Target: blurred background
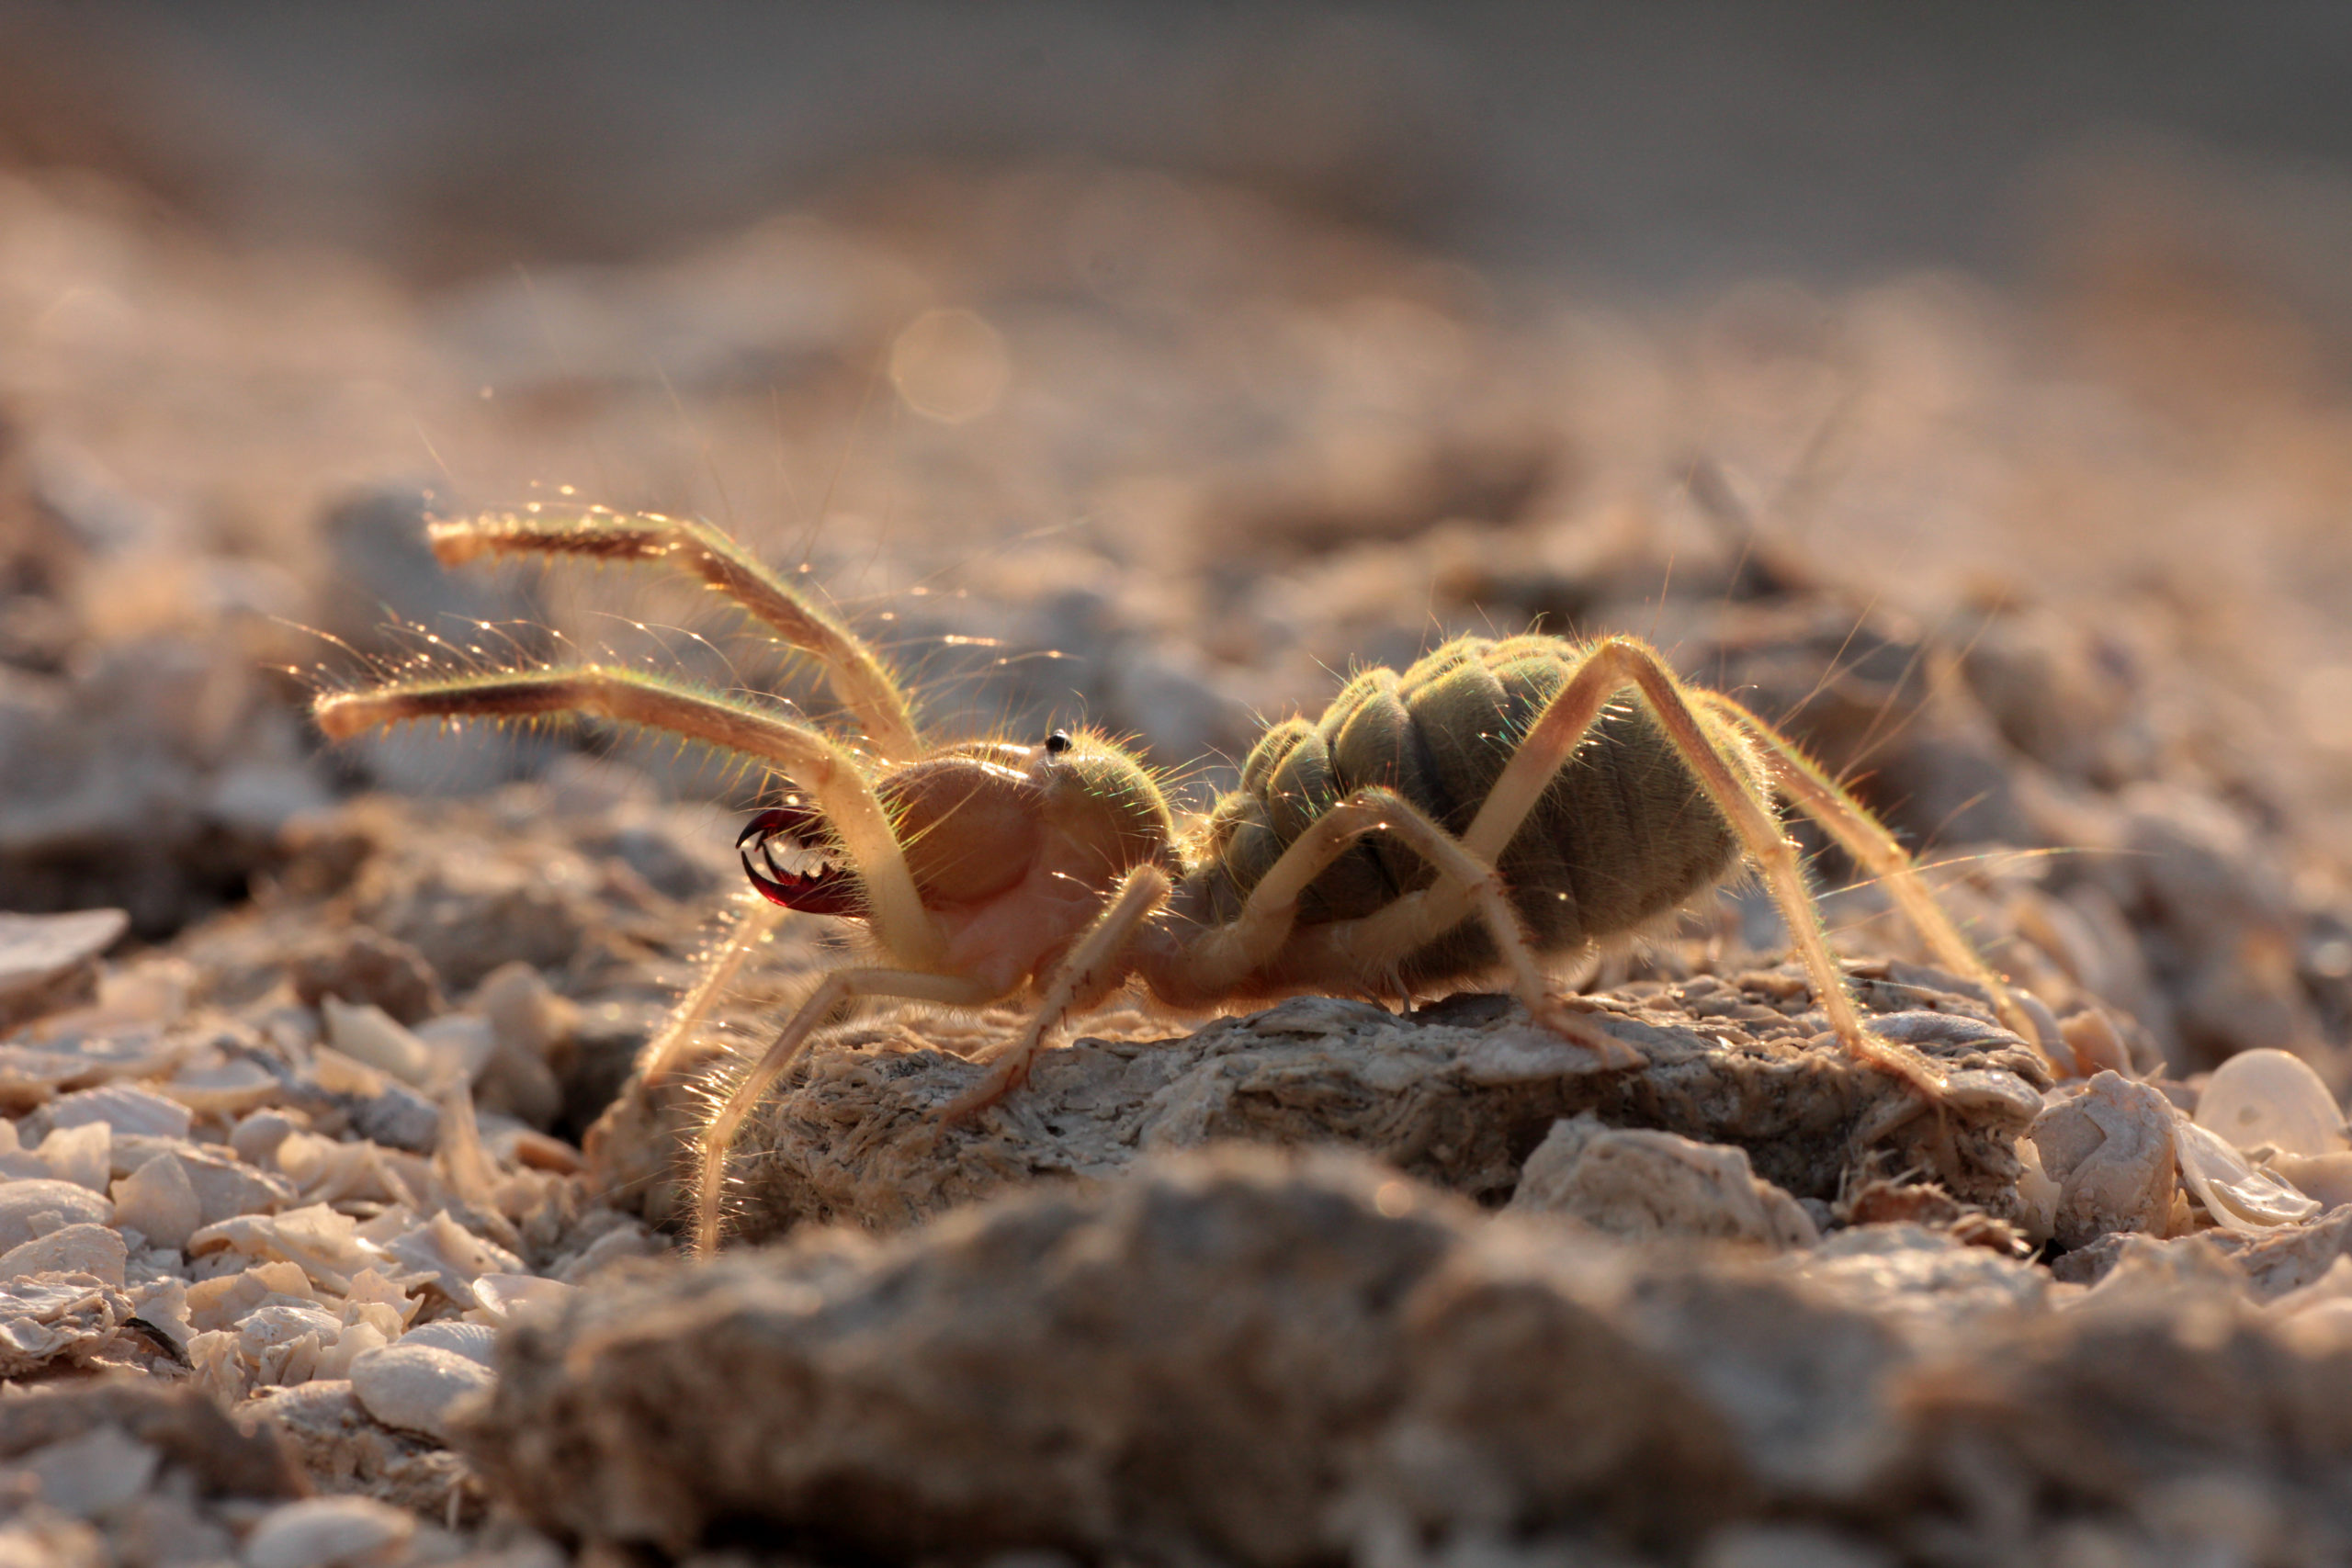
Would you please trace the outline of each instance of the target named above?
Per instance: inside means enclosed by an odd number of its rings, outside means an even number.
[[[750,801],[762,780],[608,735],[404,736],[324,751],[302,715],[307,692],[413,661],[456,666],[597,652],[818,699],[774,649],[728,641],[706,598],[616,574],[441,573],[420,543],[426,514],[567,499],[708,515],[821,582],[899,661],[944,731],[1086,719],[1136,737],[1204,801],[1267,717],[1318,708],[1351,663],[1404,661],[1451,632],[1632,628],[1805,737],[1915,841],[1943,854],[2020,969],[2114,1001],[2184,1068],[2252,1043],[2290,1044],[2345,1078],[2352,985],[2352,14],[2338,6],[1179,6],[44,5],[0,2],[0,908],[123,906],[153,942],[285,877],[289,831],[359,789],[462,797],[617,752],[663,800]]]

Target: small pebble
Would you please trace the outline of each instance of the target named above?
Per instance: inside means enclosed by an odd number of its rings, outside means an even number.
[[[244,1542],[243,1558],[246,1568],[329,1568],[390,1559],[416,1531],[415,1517],[401,1509],[363,1496],[316,1497],[282,1505],[265,1517]]]

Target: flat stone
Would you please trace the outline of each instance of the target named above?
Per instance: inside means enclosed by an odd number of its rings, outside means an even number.
[[[129,917],[122,909],[105,908],[40,916],[0,911],[0,1031],[43,1014],[94,999],[97,958],[128,930]]]

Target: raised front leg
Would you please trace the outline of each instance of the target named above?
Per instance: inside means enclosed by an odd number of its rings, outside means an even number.
[[[330,739],[343,739],[373,728],[433,718],[549,719],[582,714],[670,733],[771,764],[812,795],[857,870],[866,903],[862,912],[890,956],[911,968],[930,968],[939,961],[940,938],[921,899],[892,826],[854,754],[826,732],[704,687],[625,667],[589,665],[394,682],[363,691],[325,694],[315,703],[312,716]]]
[[[811,598],[717,528],[697,521],[589,508],[543,508],[532,512],[491,513],[473,520],[438,522],[428,526],[428,540],[444,566],[457,566],[487,555],[573,556],[601,561],[640,561],[660,564],[698,578],[794,647],[817,658],[836,694],[876,752],[889,761],[908,761],[920,753],[919,740],[904,694],[873,649]]]

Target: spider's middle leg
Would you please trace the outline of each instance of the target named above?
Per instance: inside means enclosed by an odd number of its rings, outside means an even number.
[[[1150,977],[1164,994],[1208,998],[1230,990],[1253,975],[1280,970],[1321,976],[1356,976],[1396,963],[1472,915],[1480,919],[1513,978],[1513,992],[1537,1021],[1594,1051],[1611,1067],[1637,1066],[1640,1059],[1623,1043],[1585,1020],[1552,990],[1535,949],[1497,870],[1409,801],[1384,787],[1362,789],[1314,818],[1254,884],[1234,920],[1197,936],[1179,955],[1160,958]],[[1367,833],[1390,831],[1439,871],[1438,886],[1404,894],[1376,915],[1296,931],[1298,902],[1308,886]]]
[[[1131,970],[1129,951],[1137,929],[1165,904],[1172,886],[1169,876],[1156,865],[1147,864],[1131,871],[1114,897],[1056,968],[1023,1035],[993,1061],[987,1076],[941,1111],[941,1120],[953,1123],[986,1108],[1025,1081],[1047,1033],[1073,1009],[1093,1005]]]

